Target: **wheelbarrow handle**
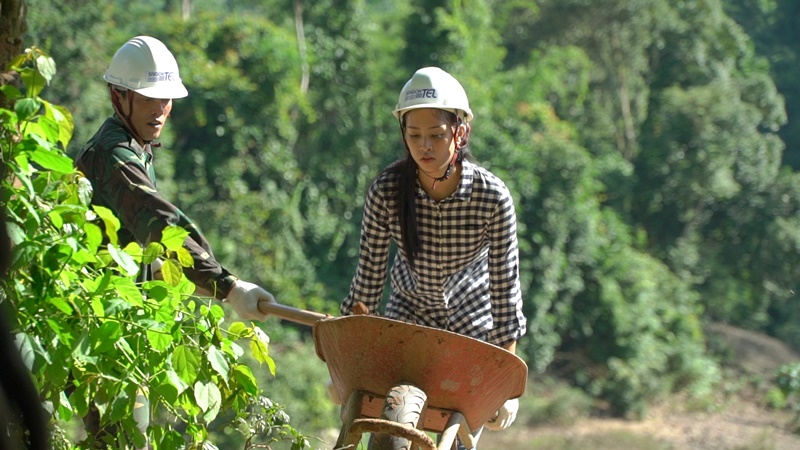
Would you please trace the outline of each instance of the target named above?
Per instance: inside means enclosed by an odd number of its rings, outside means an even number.
[[[260,312],[276,316],[282,319],[309,326],[313,326],[316,322],[327,318],[331,318],[332,316],[296,308],[264,300],[258,302],[258,308]]]

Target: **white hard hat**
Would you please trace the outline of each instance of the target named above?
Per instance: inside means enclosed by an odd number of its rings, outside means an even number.
[[[393,113],[399,120],[408,110],[423,108],[434,108],[448,110],[455,113],[468,122],[473,118],[466,93],[462,86],[452,75],[437,67],[426,67],[418,70],[406,83],[400,93],[398,101]]]
[[[181,80],[177,63],[172,54],[162,42],[157,39],[147,36],[138,36],[131,39],[120,47],[113,57],[110,64],[102,78],[108,82],[123,89],[129,89],[147,97],[159,99],[169,99],[186,97],[188,93]]]

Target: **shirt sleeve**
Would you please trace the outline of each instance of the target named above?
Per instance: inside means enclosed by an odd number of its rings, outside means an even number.
[[[365,207],[362,219],[358,263],[354,277],[351,283],[349,293],[340,306],[340,314],[345,315],[352,314],[352,309],[356,302],[362,302],[368,307],[370,315],[377,313],[386,281],[391,237],[389,229],[389,216],[385,200],[381,194],[378,180],[371,185],[366,198]]]
[[[147,171],[132,150],[122,147],[116,147],[111,151],[106,181],[92,180],[106,184],[94,187],[95,195],[100,195],[120,219],[123,226],[132,233],[137,242],[146,243],[160,241],[164,228],[169,225],[180,226],[190,233],[184,244],[194,260],[193,267],[184,269],[187,278],[197,285],[213,293],[217,299],[224,299],[236,278],[220,265],[214,257],[209,244],[195,223],[191,220],[179,209],[160,195],[148,175]]]
[[[526,331],[526,320],[523,314],[519,272],[519,264],[516,217],[513,199],[505,188],[504,194],[498,204],[493,218],[489,226],[489,268],[491,307],[493,319],[493,326],[487,337],[488,341],[500,346],[504,346],[519,339]]]

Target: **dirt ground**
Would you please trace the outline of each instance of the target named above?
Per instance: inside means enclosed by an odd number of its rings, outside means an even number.
[[[777,411],[763,406],[763,396],[752,393],[732,395],[713,412],[686,412],[679,401],[653,408],[648,416],[640,421],[594,418],[581,419],[568,426],[545,426],[523,429],[516,427],[497,433],[485,433],[480,442],[480,448],[488,450],[501,449],[505,450],[576,449],[609,450],[621,448],[631,450],[800,450],[800,434],[793,434],[790,429],[792,414],[788,411]],[[720,338],[731,352],[731,369],[751,379],[769,379],[776,369],[782,365],[800,360],[800,356],[778,341],[766,336],[723,325],[716,325],[710,329],[710,335]]]
[[[489,450],[498,449],[513,450],[576,449],[609,450],[622,448],[631,450],[800,450],[800,435],[793,434],[787,429],[788,415],[766,410],[752,403],[731,404],[725,411],[710,413],[677,414],[671,413],[663,415],[658,414],[641,421],[630,421],[610,419],[585,419],[569,426],[546,426],[523,429],[512,428],[503,432],[485,433],[480,442],[480,448]]]

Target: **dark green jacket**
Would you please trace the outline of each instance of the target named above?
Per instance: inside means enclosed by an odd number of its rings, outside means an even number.
[[[190,233],[184,245],[194,258],[194,267],[185,269],[186,277],[198,286],[213,292],[218,299],[224,299],[236,278],[220,265],[214,257],[209,244],[195,223],[179,209],[160,195],[156,188],[152,148],[148,143],[143,149],[126,129],[117,115],[107,119],[97,132],[80,151],[75,161],[75,165],[91,183],[94,191],[92,203],[109,208],[120,219],[122,228],[118,235],[122,246],[134,241],[143,245],[160,240],[163,229],[169,225],[180,226]]]

